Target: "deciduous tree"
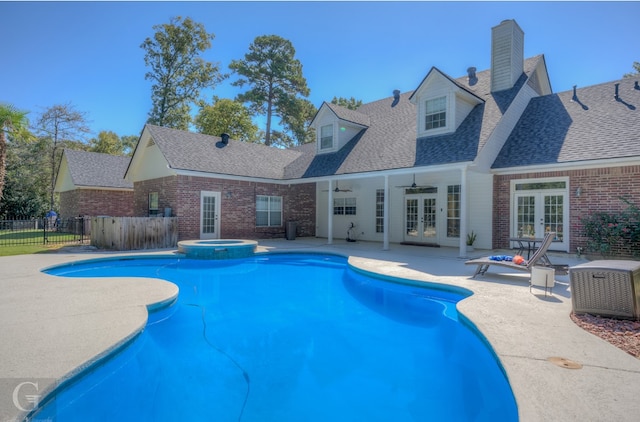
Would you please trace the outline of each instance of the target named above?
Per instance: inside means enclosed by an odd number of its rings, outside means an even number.
[[[50,167],[50,208],[54,209],[54,192],[56,176],[59,166],[62,150],[61,146],[66,143],[76,144],[75,148],[78,148],[78,143],[84,143],[84,136],[90,132],[86,121],[85,113],[76,110],[72,104],[68,103],[52,106],[44,111],[37,120],[34,128],[35,134],[47,142],[49,147]]]
[[[242,103],[228,99],[219,99],[215,96],[213,104],[209,104],[201,103],[199,112],[195,119],[195,125],[198,131],[202,133],[215,136],[219,136],[223,133],[227,133],[233,139],[249,142],[258,142],[259,138],[259,129],[252,121],[250,113]]]
[[[117,134],[111,131],[101,131],[96,138],[91,139],[89,142],[91,152],[103,153],[107,154],[116,155],[121,155],[123,154],[121,141]]]
[[[255,38],[243,60],[233,60],[229,68],[241,77],[231,85],[242,87],[247,85],[251,88],[238,96],[238,100],[244,103],[249,103],[252,114],[266,116],[265,145],[271,145],[272,125],[273,116],[285,117],[290,112],[289,107],[296,103],[291,100],[299,96],[307,97],[310,91],[302,72],[302,65],[299,60],[295,58],[295,49],[290,41],[276,35],[265,35]]]
[[[47,170],[49,162],[48,155],[48,144],[45,139],[38,139],[35,143],[13,138],[8,144],[7,155],[6,179],[4,189],[4,196],[0,204],[0,218],[7,219],[24,219],[44,216],[49,208],[48,190],[49,178]]]
[[[152,81],[152,109],[149,113],[148,123],[184,130],[188,129],[191,119],[190,113],[192,104],[199,98],[202,89],[213,86],[223,79],[217,64],[204,60],[200,54],[209,49],[215,34],[207,32],[203,24],[195,22],[190,18],[173,17],[168,24],[157,25],[152,28],[156,31],[152,38],[146,38],[141,46],[145,51],[145,65],[151,69],[145,74],[145,79]]]

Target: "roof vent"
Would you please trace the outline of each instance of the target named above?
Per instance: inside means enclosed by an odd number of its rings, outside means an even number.
[[[638,81],[635,81],[634,85],[634,89],[639,90],[640,90],[640,86]]]
[[[222,144],[227,145],[229,141],[229,134],[225,133],[221,134],[221,140]]]
[[[476,67],[472,67],[474,66],[467,68],[468,78],[468,82],[470,86],[472,86],[476,84],[478,80],[476,74]]]
[[[616,83],[615,86],[615,93],[614,97],[616,101],[618,101],[620,100],[619,93],[619,83]]]
[[[395,107],[399,102],[400,98],[400,90],[395,89],[393,92],[394,99],[391,105],[391,107]]]
[[[572,101],[577,101],[578,99],[576,91],[577,85],[573,85],[573,92]]]

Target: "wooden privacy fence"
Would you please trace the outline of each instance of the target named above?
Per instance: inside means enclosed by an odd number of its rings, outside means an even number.
[[[167,248],[176,247],[178,239],[178,222],[176,217],[91,217],[91,245],[102,249],[125,250],[133,250]]]

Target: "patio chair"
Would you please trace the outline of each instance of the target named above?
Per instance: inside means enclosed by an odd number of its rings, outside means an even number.
[[[477,265],[477,268],[472,278],[474,278],[479,274],[483,276],[491,265],[501,266],[520,271],[530,272],[534,265],[551,266],[551,263],[546,255],[547,250],[550,246],[556,235],[556,232],[547,232],[540,246],[527,261],[520,265],[516,264],[511,261],[501,261],[493,260],[488,256],[470,260],[465,262],[466,265]]]

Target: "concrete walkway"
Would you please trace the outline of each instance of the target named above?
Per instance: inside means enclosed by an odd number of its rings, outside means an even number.
[[[640,403],[637,399],[640,382],[640,361],[577,326],[570,320],[571,304],[568,276],[557,276],[553,296],[545,297],[542,289],[529,293],[527,272],[512,272],[507,268],[491,267],[486,275],[471,280],[475,267],[465,266],[456,249],[423,247],[392,244],[389,251],[383,251],[379,243],[335,241],[333,245],[326,245],[326,239],[300,238],[290,241],[279,239],[259,242],[259,251],[325,251],[349,256],[351,264],[368,271],[420,281],[439,282],[471,289],[475,294],[458,304],[458,309],[476,325],[489,341],[503,364],[515,394],[521,421],[636,421],[640,414]],[[39,272],[44,268],[57,264],[122,254],[88,252],[75,248],[52,254],[0,257],[0,422],[21,418],[30,405],[23,397],[27,394],[45,394],[133,337],[143,329],[147,318],[147,307],[174,300],[179,292],[174,284],[155,279],[90,279],[53,277]],[[550,253],[552,262],[576,265],[586,261],[569,255]],[[581,365],[581,369],[568,369],[548,361],[554,356]],[[475,251],[470,257],[513,252],[505,251]],[[172,254],[176,251],[153,251],[133,255]],[[17,407],[13,394],[19,392]]]

